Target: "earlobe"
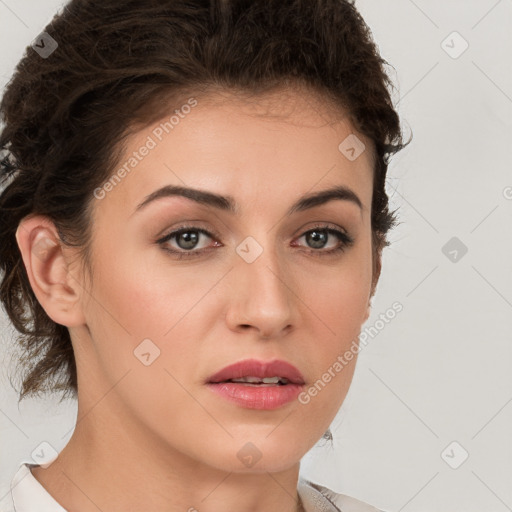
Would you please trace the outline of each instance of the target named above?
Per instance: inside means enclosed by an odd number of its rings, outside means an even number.
[[[55,225],[47,218],[43,216],[35,216],[23,219],[20,223],[16,232],[16,238],[32,289],[38,301],[51,319],[56,323],[70,327],[84,324],[85,322],[81,308],[80,294],[81,290],[79,283],[71,275]]]

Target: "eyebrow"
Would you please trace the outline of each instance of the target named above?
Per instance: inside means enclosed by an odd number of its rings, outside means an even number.
[[[202,190],[182,186],[168,185],[155,191],[146,197],[136,208],[135,212],[139,211],[152,202],[165,197],[179,196],[184,197],[202,205],[219,209],[234,214],[239,214],[240,208],[232,196],[225,196]],[[356,205],[362,210],[363,206],[361,201],[357,195],[349,188],[345,186],[339,186],[314,193],[304,195],[289,208],[287,215],[297,212],[303,211],[326,203],[333,200],[337,200],[348,201]]]

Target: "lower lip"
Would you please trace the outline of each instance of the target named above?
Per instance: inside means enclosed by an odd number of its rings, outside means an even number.
[[[207,383],[208,387],[216,393],[242,407],[250,409],[269,410],[278,408],[296,399],[302,390],[302,385],[295,384],[277,385],[249,385],[241,383],[223,382],[221,383]]]

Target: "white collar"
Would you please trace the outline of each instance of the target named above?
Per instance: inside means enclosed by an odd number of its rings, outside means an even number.
[[[38,465],[28,462],[22,462],[11,482],[11,495],[13,502],[15,512],[52,512],[67,512],[46,490],[32,474],[30,468]]]
[[[11,482],[11,494],[15,512],[67,512],[48,492],[31,473],[30,469],[39,465],[24,460],[20,465]],[[327,488],[299,476],[297,491],[302,501],[306,512],[382,512],[377,509],[365,503],[345,495],[336,493]]]

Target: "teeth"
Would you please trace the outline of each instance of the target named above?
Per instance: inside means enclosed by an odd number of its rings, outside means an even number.
[[[231,382],[248,383],[254,383],[275,384],[279,384],[280,382],[284,384],[288,383],[288,380],[286,378],[278,377],[270,377],[262,378],[250,376],[246,376],[248,377],[244,377],[237,379],[230,379]]]
[[[261,378],[248,376],[249,377],[245,377],[237,379],[231,379],[233,383],[234,382],[239,382],[254,383],[258,383],[263,381],[260,379]]]
[[[279,383],[280,379],[279,377],[271,377],[269,378],[264,378],[262,379],[263,383]]]

